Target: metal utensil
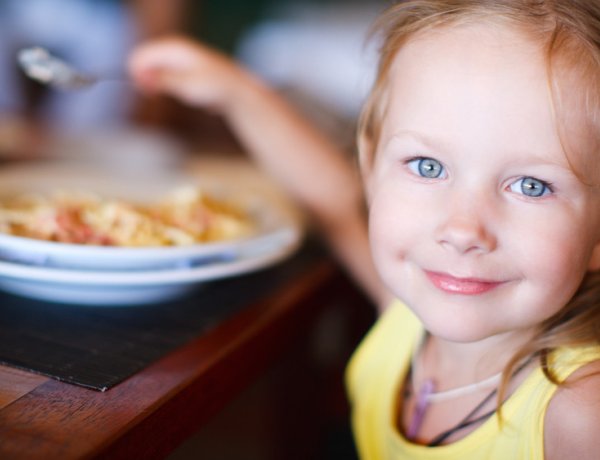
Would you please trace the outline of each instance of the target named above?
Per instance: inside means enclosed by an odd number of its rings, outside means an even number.
[[[75,69],[61,59],[54,56],[45,49],[41,47],[31,47],[22,49],[18,53],[17,58],[19,64],[27,76],[32,79],[49,86],[64,90],[70,90],[86,88],[96,83],[101,80],[99,77],[83,73]]]

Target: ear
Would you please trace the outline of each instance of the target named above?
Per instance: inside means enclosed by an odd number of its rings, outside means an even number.
[[[600,270],[600,242],[599,242],[593,247],[592,252],[592,254],[590,260],[588,264],[588,271],[596,271]]]

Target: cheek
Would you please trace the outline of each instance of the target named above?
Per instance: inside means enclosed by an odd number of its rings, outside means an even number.
[[[372,250],[376,263],[389,259],[402,259],[406,250],[418,243],[422,239],[424,227],[423,217],[417,200],[412,199],[405,194],[395,192],[391,190],[380,190],[371,202],[369,212],[369,232]]]
[[[517,234],[530,236],[518,239],[511,257],[521,261],[521,269],[526,277],[541,288],[546,290],[549,296],[554,296],[557,301],[567,301],[576,290],[587,269],[590,252],[590,247],[589,243],[573,236],[578,234],[578,229],[570,225],[561,226],[549,224],[538,228],[534,233],[522,227]]]
[[[370,205],[369,214],[369,238],[375,263],[379,269],[383,256],[388,252],[393,251],[395,227],[398,227],[397,217],[391,210],[388,204],[379,200],[373,200]]]
[[[411,233],[405,224],[405,219],[401,216],[404,212],[398,212],[398,208],[380,200],[376,200],[371,203],[369,214],[369,236],[372,256],[375,267],[380,277],[389,290],[397,297],[402,298],[398,288],[403,285],[401,281],[404,277],[401,268],[406,257],[408,233]]]

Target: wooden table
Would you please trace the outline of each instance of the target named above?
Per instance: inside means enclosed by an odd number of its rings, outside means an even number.
[[[275,286],[269,295],[238,312],[209,332],[176,350],[120,384],[103,393],[59,382],[43,376],[0,366],[0,459],[140,458],[149,459],[164,457],[217,413],[241,391],[310,336],[309,332],[320,316],[330,308],[339,308],[341,304],[350,317],[361,318],[370,308],[348,280],[326,256],[305,269],[301,276],[286,285]],[[351,321],[363,327],[364,321]]]

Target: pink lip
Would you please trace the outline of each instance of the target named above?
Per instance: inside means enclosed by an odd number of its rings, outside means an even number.
[[[430,281],[439,289],[448,293],[466,295],[477,295],[485,293],[504,283],[495,281],[491,281],[473,278],[457,278],[447,274],[428,271],[425,272]]]

